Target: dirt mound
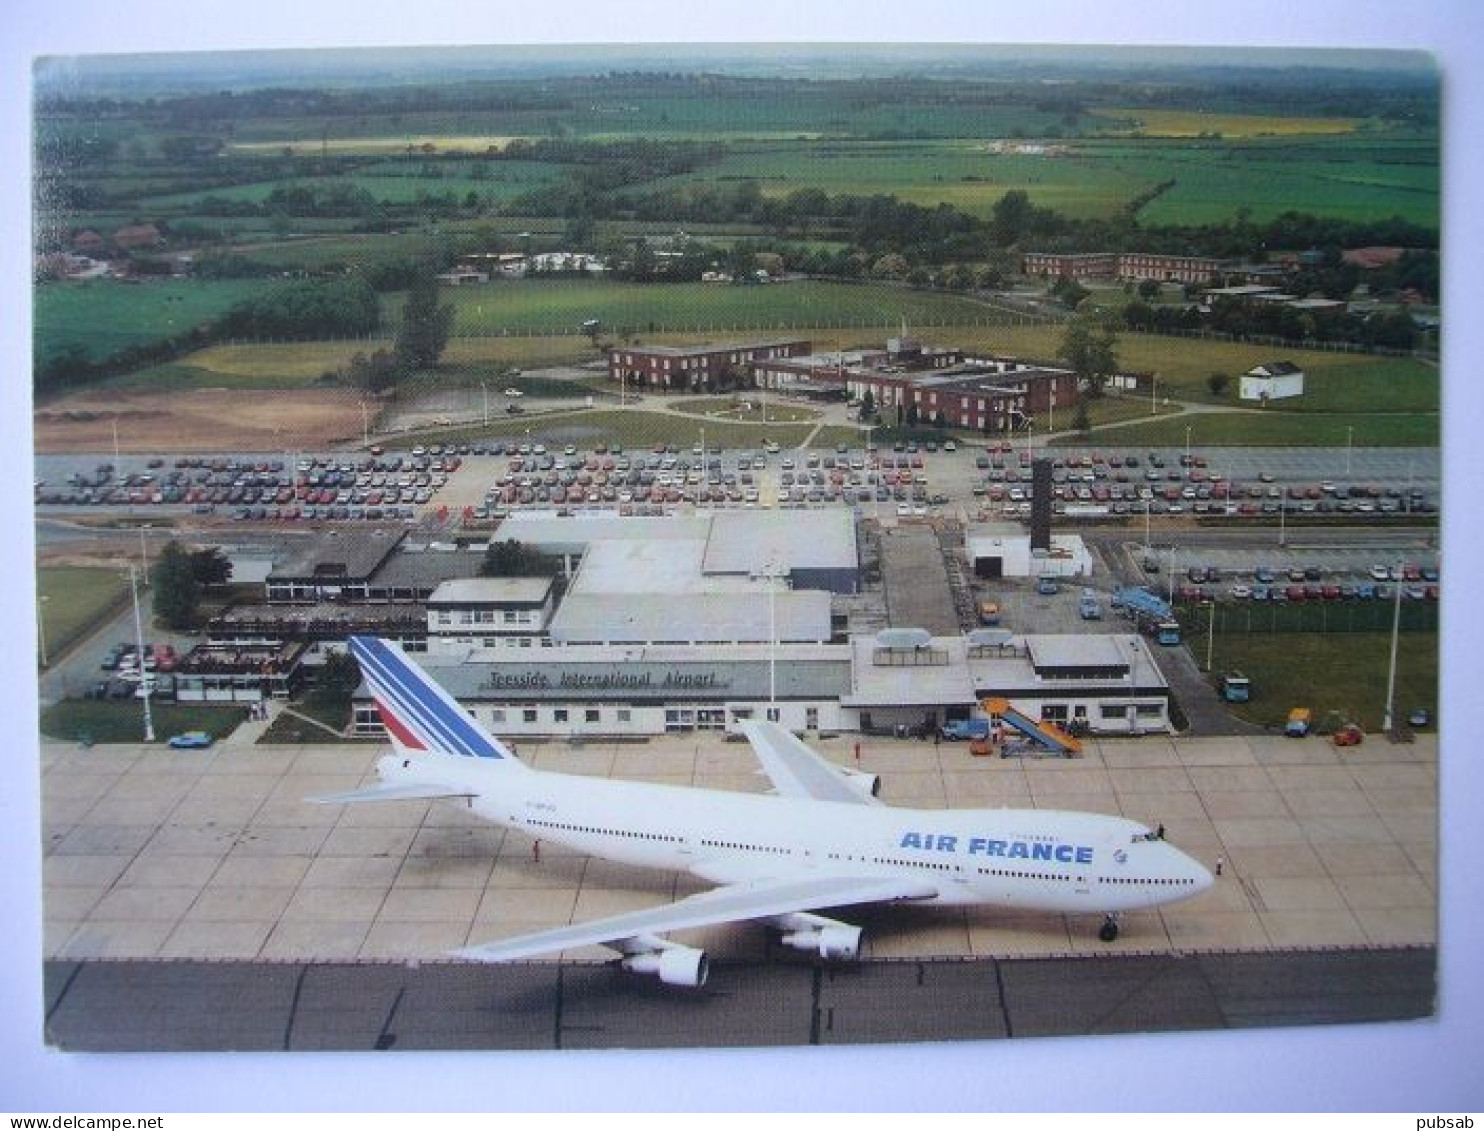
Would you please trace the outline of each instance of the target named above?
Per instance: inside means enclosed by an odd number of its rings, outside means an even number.
[[[38,453],[112,451],[116,425],[119,450],[131,452],[268,451],[326,448],[360,439],[363,418],[357,397],[346,390],[286,390],[280,391],[207,389],[178,392],[87,391],[46,405],[34,413],[35,446]]]

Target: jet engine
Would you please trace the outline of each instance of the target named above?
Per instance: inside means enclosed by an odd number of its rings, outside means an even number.
[[[879,775],[872,774],[845,768],[839,768],[841,773],[846,779],[849,786],[862,796],[875,797],[879,794],[880,786],[880,780]]]
[[[621,960],[621,967],[629,972],[655,974],[664,984],[698,988],[705,984],[709,970],[709,964],[705,951],[676,944],[669,944],[661,948],[628,955]]]
[[[793,949],[817,952],[821,958],[829,960],[853,960],[859,955],[862,928],[810,913],[791,913],[770,918],[769,924],[781,932],[780,943]]]

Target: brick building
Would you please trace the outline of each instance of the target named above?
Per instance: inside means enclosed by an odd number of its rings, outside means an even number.
[[[1208,284],[1226,269],[1224,261],[1215,258],[1142,252],[1052,253],[1026,252],[1023,257],[1021,270],[1024,275],[1078,280],[1092,278],[1136,280],[1152,280],[1187,283]]]
[[[853,397],[862,398],[870,391],[877,410],[886,422],[895,424],[899,408],[904,421],[911,406],[916,406],[919,420],[931,423],[941,414],[947,426],[987,433],[998,433],[1021,429],[1033,418],[1054,408],[1071,408],[1077,396],[1077,378],[1073,371],[998,359],[966,361],[950,369],[894,373],[883,369],[849,374],[846,387]]]
[[[812,345],[807,339],[776,339],[696,346],[614,346],[607,350],[608,378],[629,387],[676,391],[707,391],[720,387],[753,385],[753,367],[757,363],[774,359],[807,355]]]

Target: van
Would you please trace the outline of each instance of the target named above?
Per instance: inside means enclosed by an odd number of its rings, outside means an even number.
[[[1102,616],[1102,609],[1100,601],[1095,591],[1091,589],[1083,588],[1079,600],[1079,614],[1083,620],[1100,620]]]
[[[1054,575],[1042,575],[1037,579],[1036,592],[1040,595],[1053,595],[1060,592],[1060,586],[1059,581]]]

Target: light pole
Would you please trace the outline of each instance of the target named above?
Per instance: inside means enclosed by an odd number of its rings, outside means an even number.
[[[1186,465],[1189,466],[1191,454],[1191,441],[1192,425],[1187,425],[1185,431],[1186,438],[1185,443],[1185,457]]]
[[[1348,479],[1351,474],[1353,442],[1353,426],[1347,426],[1346,468],[1346,475]]]
[[[369,446],[369,419],[366,402],[363,397],[359,402],[359,405],[363,420],[363,446]]]
[[[1214,626],[1216,603],[1214,599],[1208,602],[1210,609],[1210,617],[1208,633],[1208,644],[1205,669],[1209,673],[1212,669],[1214,646]]]
[[[138,528],[140,544],[141,568],[141,574],[147,588],[149,581],[149,571],[145,537],[145,533],[148,528],[148,524],[141,524]]]
[[[131,563],[130,570],[131,591],[133,603],[139,666],[141,695],[143,702],[144,724],[144,741],[155,742],[150,701],[151,689],[150,676],[145,663],[145,647],[138,593],[136,570]]]
[[[1399,578],[1395,586],[1393,617],[1388,673],[1386,698],[1383,711],[1383,732],[1391,734],[1394,723],[1394,709],[1395,687],[1399,633],[1399,623],[1402,592],[1403,564],[1399,561],[1392,575]]]
[[[1285,488],[1280,495],[1280,527],[1278,541],[1278,545],[1283,548],[1286,544],[1286,501],[1287,493]]]
[[[483,423],[486,428],[489,426],[489,395],[487,382],[481,380],[481,387],[483,395]]]
[[[1157,374],[1151,374],[1151,416],[1157,415]]]

